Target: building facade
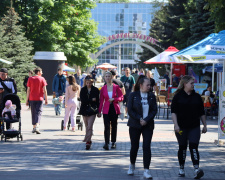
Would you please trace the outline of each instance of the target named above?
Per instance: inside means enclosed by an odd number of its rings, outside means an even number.
[[[138,34],[149,35],[150,24],[153,18],[153,14],[158,9],[154,8],[154,3],[97,3],[96,8],[92,10],[92,17],[98,24],[98,33],[102,36],[106,37],[106,38],[115,34],[128,33],[133,33]],[[121,44],[121,68],[127,67],[134,68],[138,68],[136,63],[139,59],[136,53],[142,51],[141,46],[136,44]],[[98,65],[104,63],[109,63],[118,66],[119,52],[119,45],[117,45],[108,49],[101,54],[98,58]],[[140,39],[116,39],[107,42],[100,47],[99,50],[106,46],[118,41],[125,41],[130,40],[135,41],[139,41],[144,42]]]

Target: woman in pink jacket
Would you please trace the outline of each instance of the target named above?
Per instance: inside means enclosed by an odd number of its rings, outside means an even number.
[[[105,128],[104,133],[105,141],[105,145],[102,147],[106,150],[110,150],[109,149],[110,129],[111,129],[111,143],[112,141],[111,149],[115,149],[116,147],[117,127],[117,122],[118,116],[120,113],[120,107],[118,103],[122,101],[123,101],[123,95],[121,90],[119,86],[112,83],[112,76],[111,72],[107,71],[105,74],[104,78],[106,83],[101,89],[100,96],[100,101],[98,117],[101,117],[101,111],[103,114],[104,124]],[[110,122],[111,122],[111,127],[113,128],[110,128]]]

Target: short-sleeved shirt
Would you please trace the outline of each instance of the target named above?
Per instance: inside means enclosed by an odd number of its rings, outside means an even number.
[[[28,79],[27,87],[30,87],[30,91],[29,100],[32,101],[43,101],[44,99],[44,92],[43,87],[48,85],[47,84],[46,80],[43,77],[39,76],[33,76]]]
[[[121,80],[124,85],[126,92],[129,91],[131,91],[134,84],[135,84],[135,80],[133,76],[131,74],[128,78],[125,74],[124,76],[122,76],[120,80]]]

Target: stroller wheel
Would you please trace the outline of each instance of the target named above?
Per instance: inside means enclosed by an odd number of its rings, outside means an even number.
[[[20,136],[21,141],[23,141],[23,137],[21,133]]]
[[[6,135],[5,137],[5,143],[7,140]]]
[[[4,139],[4,135],[1,135],[1,141],[5,140]]]
[[[61,123],[61,130],[63,130],[64,126],[64,120],[62,120]]]
[[[19,142],[19,134],[17,137],[17,141]]]

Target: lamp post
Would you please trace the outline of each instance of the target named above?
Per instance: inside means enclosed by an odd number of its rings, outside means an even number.
[[[121,75],[121,44],[119,44],[119,50],[118,57],[119,55],[118,60],[118,73],[120,77]]]

